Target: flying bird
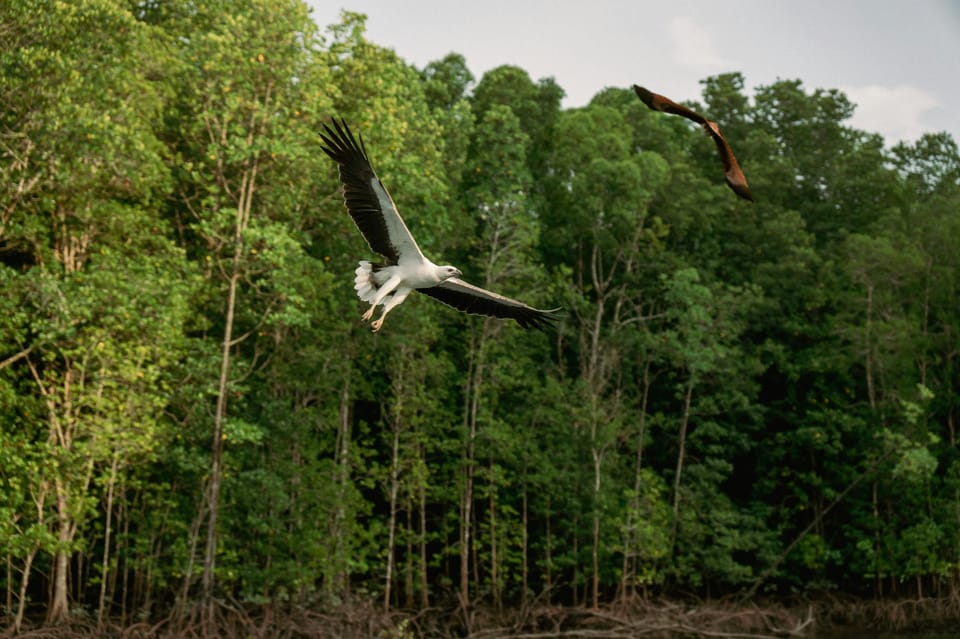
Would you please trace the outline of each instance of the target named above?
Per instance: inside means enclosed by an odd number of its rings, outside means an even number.
[[[753,198],[744,175],[730,146],[721,132],[716,122],[709,120],[702,115],[661,95],[651,92],[644,88],[637,85],[632,85],[641,101],[653,110],[682,116],[701,125],[704,129],[714,140],[724,166],[726,183],[739,196],[752,202]]]
[[[438,266],[424,256],[400,215],[389,193],[372,168],[362,137],[355,137],[344,121],[334,119],[331,126],[324,124],[323,151],[338,164],[346,208],[372,250],[383,258],[383,264],[362,260],[355,272],[355,288],[361,300],[371,304],[362,317],[363,322],[371,319],[378,305],[383,305],[382,315],[370,324],[374,333],[380,330],[388,313],[405,300],[412,291],[416,290],[463,312],[515,320],[521,327],[541,329],[555,319],[554,313],[559,309],[541,310],[470,284],[459,278],[462,274],[458,268],[448,265]]]

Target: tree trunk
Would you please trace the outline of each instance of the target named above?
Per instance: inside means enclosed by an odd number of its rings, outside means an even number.
[[[460,569],[460,590],[459,595],[462,607],[465,611],[470,604],[469,594],[471,531],[473,523],[472,509],[474,496],[475,444],[478,426],[478,418],[485,361],[485,350],[490,320],[486,319],[481,323],[480,334],[473,343],[471,349],[466,392],[466,409],[464,417],[467,437],[463,462],[464,484],[461,500]]]
[[[204,497],[191,524],[189,539],[190,546],[187,555],[187,564],[184,571],[183,586],[175,604],[178,614],[182,614],[189,608],[188,603],[190,599],[190,590],[193,584],[198,553],[197,548],[200,542],[201,531],[206,515],[207,502],[206,497],[206,491],[204,491]]]
[[[469,419],[467,440],[464,458],[464,485],[461,500],[460,535],[460,590],[459,594],[462,608],[466,609],[469,604],[469,581],[470,571],[469,567],[470,535],[473,496],[474,464],[474,442],[476,434],[476,425],[474,419]]]
[[[53,623],[64,622],[69,617],[68,585],[69,553],[68,548],[71,541],[70,519],[65,489],[58,478],[57,482],[57,507],[58,547],[55,556],[53,590],[51,603],[47,613],[47,623]]]
[[[213,620],[213,594],[215,583],[217,537],[217,524],[219,513],[219,499],[222,476],[223,432],[227,402],[228,385],[230,370],[233,326],[239,276],[239,261],[241,249],[238,245],[235,256],[233,272],[229,280],[227,306],[221,356],[221,362],[211,450],[210,476],[208,481],[206,502],[208,511],[207,528],[202,578],[202,601],[207,617],[207,629],[214,633]]]
[[[880,573],[880,569],[881,537],[879,511],[878,488],[878,481],[875,477],[872,482],[872,513],[874,532],[874,563],[875,583],[876,593],[882,597],[882,577]]]
[[[419,552],[420,574],[420,605],[421,609],[426,609],[429,605],[428,577],[427,536],[427,521],[426,512],[427,508],[426,489],[426,485],[427,479],[418,482],[419,520]],[[420,451],[421,457],[425,456],[421,446]]]
[[[595,447],[592,449],[594,472],[593,497],[592,528],[592,546],[591,550],[592,568],[591,584],[592,598],[592,607],[597,610],[599,606],[599,556],[600,534],[600,499],[602,452]],[[594,434],[597,427],[594,427]]]
[[[346,376],[341,392],[339,420],[335,453],[335,462],[338,473],[336,478],[337,486],[337,503],[331,528],[334,551],[334,573],[328,581],[328,592],[332,593],[338,588],[344,591],[348,588],[348,563],[345,557],[346,553],[345,524],[347,513],[347,487],[350,480],[351,467],[350,462],[351,422],[349,406],[350,394],[350,378]]]
[[[69,615],[69,602],[67,573],[69,565],[68,549],[73,535],[73,527],[68,503],[67,488],[64,484],[63,469],[58,467],[54,472],[53,485],[56,498],[56,525],[59,544],[55,555],[53,569],[53,585],[47,615],[47,621],[53,623],[64,621]],[[72,450],[73,433],[71,427],[73,407],[72,395],[75,370],[69,361],[64,361],[63,386],[63,396],[59,404],[45,384],[39,371],[31,359],[27,356],[27,364],[47,406],[49,427],[48,442],[57,450],[66,453]],[[44,518],[42,500],[37,505],[38,521],[43,522]]]
[[[404,568],[404,606],[408,609],[414,609],[415,605],[415,585],[414,581],[415,567],[414,538],[415,540],[414,509],[413,496],[408,494],[405,499],[406,505],[405,509],[406,519],[406,536]]]
[[[16,611],[11,629],[14,635],[18,634],[21,628],[26,608],[28,583],[32,568],[32,564],[38,550],[35,546],[28,554],[24,562],[24,566],[21,572],[22,576],[18,593],[18,599]]]
[[[26,608],[28,585],[32,568],[32,564],[39,549],[39,543],[35,542],[24,561],[18,593],[17,607],[12,626],[12,634],[17,634],[21,628]],[[36,509],[37,522],[43,521],[47,492],[46,485],[41,485],[38,493],[33,496],[33,502]],[[10,566],[10,559],[8,555],[8,579],[7,583],[8,591],[7,611],[12,610],[10,595],[13,581]]]
[[[650,378],[650,359],[647,359],[643,368],[641,399],[638,419],[639,420],[633,490],[630,505],[627,512],[626,526],[626,536],[622,568],[621,595],[625,600],[634,593],[634,576],[637,570],[636,559],[638,541],[637,536],[638,514],[640,507],[640,496],[642,472],[643,450],[645,435],[646,413],[651,383]]]
[[[125,625],[127,621],[128,606],[131,607],[135,605],[137,592],[130,587],[130,562],[124,559],[122,574],[116,568],[111,572],[114,576],[108,599],[115,601],[118,579],[120,582],[121,623]],[[121,499],[118,509],[118,523],[122,521],[123,525],[122,539],[118,541],[117,553],[118,557],[131,555],[127,552],[130,535],[130,519],[128,511],[130,502],[125,490],[121,486]],[[137,569],[138,573],[143,569]]]
[[[550,606],[551,602],[551,595],[553,583],[552,564],[552,542],[551,519],[551,501],[549,492],[546,497],[545,528],[544,532],[545,534],[544,589],[547,594],[545,604]]]
[[[528,492],[526,480],[526,465],[524,461],[524,483],[522,488],[521,501],[521,546],[521,610],[526,610],[527,602],[527,596],[529,584],[529,556],[529,539]]]
[[[112,532],[112,518],[114,491],[116,480],[118,461],[116,453],[111,461],[110,476],[107,488],[106,504],[105,509],[104,545],[101,566],[101,579],[97,613],[97,624],[102,624],[105,605],[107,586],[108,581],[107,576],[109,567],[110,547]]]
[[[579,557],[580,543],[580,521],[579,512],[574,512],[573,517],[572,557]],[[579,606],[581,602],[580,595],[577,585],[579,581],[581,563],[579,560],[573,562],[573,577],[571,586],[573,597],[573,606]]]
[[[488,500],[490,535],[490,568],[491,592],[494,602],[495,610],[500,611],[502,607],[501,593],[499,586],[499,578],[500,580],[497,534],[497,515],[496,490],[493,458],[489,458],[489,491]]]
[[[383,607],[384,611],[389,611],[390,605],[391,590],[395,560],[395,535],[397,515],[397,497],[399,490],[399,425],[394,424],[393,432],[389,492],[389,508],[386,573],[384,583],[384,590]]]
[[[872,332],[873,292],[873,286],[868,283],[867,288],[865,331],[865,378],[870,409],[876,409],[876,398],[874,372],[874,362],[872,346],[873,337]]]
[[[694,382],[692,374],[688,382],[684,402],[684,407],[680,427],[677,462],[673,490],[673,521],[671,539],[671,553],[675,548],[676,540],[678,531],[679,515],[680,489],[685,453],[685,444],[687,435]]]
[[[241,265],[245,249],[244,236],[249,226],[259,166],[257,156],[248,158],[241,174],[239,188],[237,192],[235,221],[233,227],[233,253],[228,280],[227,306],[224,318],[224,334],[222,343],[221,360],[211,451],[210,477],[207,488],[208,517],[202,581],[202,601],[207,619],[207,629],[214,633],[213,616],[213,596],[215,584],[216,554],[218,538],[217,529],[219,514],[219,501],[223,471],[224,425],[226,418],[228,392],[231,362],[231,350],[235,345],[233,333],[239,284],[242,276]],[[224,191],[229,192],[226,176],[222,174],[223,166],[218,164],[219,180]],[[252,127],[247,137],[247,143],[252,144],[255,134]]]

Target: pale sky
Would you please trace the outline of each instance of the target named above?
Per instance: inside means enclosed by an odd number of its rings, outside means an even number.
[[[701,78],[734,70],[743,73],[747,91],[783,79],[801,79],[805,90],[838,88],[858,105],[851,126],[882,134],[889,146],[900,140],[911,142],[925,132],[947,131],[960,143],[960,0],[582,0],[308,0],[320,28],[338,22],[341,8],[367,14],[367,39],[389,49],[419,68],[452,52],[462,53],[477,81],[485,71],[505,63],[524,68],[534,80],[551,75],[566,92],[563,107],[583,106],[603,87],[641,85],[676,100],[701,100]]]

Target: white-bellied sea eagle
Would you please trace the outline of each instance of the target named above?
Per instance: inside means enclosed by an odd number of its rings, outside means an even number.
[[[388,313],[405,299],[415,289],[462,312],[515,320],[524,328],[532,327],[541,329],[555,319],[554,310],[540,310],[523,303],[474,286],[460,279],[461,271],[451,265],[438,266],[424,256],[400,215],[389,193],[372,168],[361,136],[357,139],[344,122],[333,119],[333,127],[324,124],[325,135],[321,133],[323,151],[338,164],[346,208],[372,250],[382,256],[385,263],[379,264],[363,260],[355,271],[355,288],[360,299],[372,305],[362,316],[363,322],[371,319],[377,306],[383,304],[383,313],[371,325],[373,332],[380,330]]]
[[[637,85],[633,85],[634,90],[642,102],[648,107],[653,110],[682,116],[701,125],[707,134],[711,136],[715,143],[725,170],[725,180],[729,187],[739,196],[752,202],[753,198],[745,177],[730,146],[716,122],[710,120],[698,113],[659,94],[654,93]]]

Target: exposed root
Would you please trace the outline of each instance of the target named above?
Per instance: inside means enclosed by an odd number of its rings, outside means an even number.
[[[955,629],[960,616],[960,593],[956,592],[946,597],[891,600],[870,600],[839,598],[829,598],[817,603],[817,615],[824,625],[886,631]]]
[[[799,612],[780,608],[738,607],[724,603],[688,605],[671,602],[637,602],[598,609],[574,608],[541,608],[525,614],[522,623],[483,630],[470,635],[476,639],[537,639],[560,638],[606,639],[694,637],[729,639],[768,639],[805,636],[805,632],[812,627],[814,619],[812,608]]]
[[[811,636],[815,626],[836,628],[851,627],[879,630],[942,628],[960,618],[960,597],[888,601],[822,599],[814,605],[787,607],[777,604],[766,606],[728,602],[685,602],[637,599],[599,608],[552,606],[538,601],[529,606],[502,611],[487,607],[434,608],[418,611],[384,611],[372,601],[356,600],[323,610],[279,605],[248,607],[232,601],[220,601],[203,611],[198,605],[156,622],[121,625],[114,621],[99,623],[88,617],[78,617],[68,624],[25,626],[16,636],[9,630],[0,636],[33,639],[214,639],[335,639],[447,639],[458,636],[476,639],[667,639],[694,637],[709,639],[779,639]]]

